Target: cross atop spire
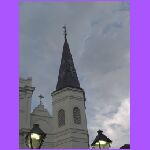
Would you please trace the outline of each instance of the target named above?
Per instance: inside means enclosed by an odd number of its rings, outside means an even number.
[[[66,26],[63,26],[65,39],[66,40],[68,39],[66,38],[67,36]]]

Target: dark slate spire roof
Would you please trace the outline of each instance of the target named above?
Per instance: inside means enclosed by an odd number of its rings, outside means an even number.
[[[79,88],[80,90],[80,85],[77,75],[76,70],[74,66],[72,55],[71,56],[69,45],[67,41],[66,34],[67,36],[66,32],[66,28],[64,26],[65,30],[65,43],[64,41],[62,56],[61,63],[59,71],[58,81],[57,83],[56,90],[59,90],[63,88],[68,87]]]

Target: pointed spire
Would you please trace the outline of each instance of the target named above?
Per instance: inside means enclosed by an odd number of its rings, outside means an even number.
[[[71,53],[70,54],[70,50],[69,45],[67,41],[67,37],[66,26],[62,27],[64,28],[65,42],[64,41],[62,56],[61,63],[59,71],[58,81],[57,83],[56,90],[59,90],[66,87],[80,88],[80,84],[77,76],[76,69],[75,69]]]

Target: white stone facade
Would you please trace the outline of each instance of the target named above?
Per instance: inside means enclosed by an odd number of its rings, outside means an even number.
[[[50,115],[46,109],[45,109],[43,104],[41,103],[34,109],[32,113],[30,113],[31,111],[31,100],[33,92],[35,88],[33,87],[32,86],[32,80],[33,79],[30,78],[26,79],[20,79],[19,89],[20,99],[20,108],[19,112],[20,120],[20,124],[19,128],[20,138],[19,145],[20,143],[20,148],[26,148],[25,139],[26,133],[32,128],[35,123],[39,124],[40,127],[47,135],[44,141],[42,148],[88,148],[89,146],[89,140],[87,127],[87,123],[85,111],[85,102],[84,91],[81,89],[79,89],[67,87],[61,90],[52,92],[52,102],[53,116]],[[61,109],[63,113],[64,121],[63,119],[58,117],[58,114]],[[76,117],[73,112],[74,108],[78,108],[78,113]],[[59,121],[63,123],[59,127]]]
[[[30,129],[31,124],[30,120],[31,121],[30,117],[31,107],[31,103],[33,91],[36,89],[33,87],[32,86],[32,78],[25,79],[21,78],[19,80],[19,147],[22,148],[26,148],[25,141],[26,131],[27,133]]]

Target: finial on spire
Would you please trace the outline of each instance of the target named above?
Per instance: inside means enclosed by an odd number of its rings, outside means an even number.
[[[40,98],[40,105],[42,105],[42,103],[41,99],[45,97],[40,94],[38,97]]]
[[[67,38],[66,37],[67,35],[66,26],[63,26],[64,31],[65,41]]]

